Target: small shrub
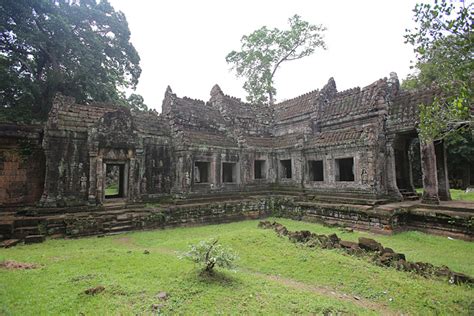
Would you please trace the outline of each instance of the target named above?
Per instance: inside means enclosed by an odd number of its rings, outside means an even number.
[[[178,256],[183,259],[187,259],[192,261],[203,267],[203,272],[212,273],[215,267],[219,267],[229,269],[234,269],[235,265],[234,263],[238,257],[231,249],[224,248],[221,244],[218,243],[218,239],[211,239],[207,241],[201,241],[195,245],[190,245],[190,250]]]

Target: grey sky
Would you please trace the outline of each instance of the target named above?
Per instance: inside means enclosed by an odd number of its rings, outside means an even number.
[[[327,51],[317,50],[313,56],[284,64],[276,75],[277,101],[291,98],[312,90],[321,88],[330,77],[334,77],[339,91],[358,86],[363,87],[383,77],[388,77],[391,71],[397,72],[400,80],[410,72],[410,62],[414,57],[411,46],[404,44],[403,36],[406,28],[413,25],[412,16],[416,1],[400,0],[357,0],[319,1],[285,0],[242,0],[238,1],[212,0],[184,0],[162,1],[140,0],[110,0],[115,9],[123,11],[127,18],[132,35],[132,42],[140,54],[142,73],[137,90],[144,98],[148,106],[160,110],[166,86],[170,85],[179,96],[208,100],[211,87],[217,82],[225,93],[244,99],[243,80],[236,78],[225,61],[225,57],[230,51],[239,49],[241,37],[262,26],[285,28],[289,17],[297,13],[305,20],[315,24],[322,24],[327,27],[325,38],[328,47]]]

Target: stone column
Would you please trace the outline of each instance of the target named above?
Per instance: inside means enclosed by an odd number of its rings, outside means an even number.
[[[48,148],[44,145],[46,141],[43,142],[44,153],[46,158],[44,183],[43,193],[40,199],[39,204],[45,207],[56,206],[56,198],[52,191],[57,191],[52,189],[52,184],[57,185],[57,180],[50,176],[51,171],[54,167],[51,162],[53,158],[53,152]]]
[[[136,180],[136,171],[137,167],[136,162],[137,158],[130,158],[129,161],[128,171],[128,175],[126,174],[125,173],[124,178],[128,179],[128,181],[124,179],[125,180],[124,187],[125,193],[124,197],[129,201],[133,201],[136,199],[139,189],[137,186],[138,180],[137,178]]]
[[[386,183],[387,193],[392,197],[399,201],[403,199],[403,198],[398,188],[396,181],[396,173],[395,156],[394,143],[394,139],[392,139],[387,142],[386,147],[386,153],[385,157],[386,165]]]
[[[137,179],[138,194],[135,199],[142,200],[143,195],[144,196],[147,192],[147,185],[146,172],[145,157],[145,153],[143,148],[137,148],[136,151],[136,157],[138,165],[139,170],[138,175],[139,179]]]
[[[420,140],[421,163],[423,186],[424,192],[422,198],[422,203],[433,204],[439,204],[438,189],[438,184],[437,169],[435,147],[433,142],[427,143],[427,144]]]
[[[444,141],[441,142],[435,145],[436,161],[437,165],[438,187],[438,194],[440,200],[447,201],[451,200],[449,188],[448,170],[447,166],[446,147]]]
[[[409,183],[408,183],[410,191],[415,192],[416,190],[414,185],[413,174],[413,151],[414,141],[417,139],[413,139],[409,142],[408,149],[408,173]]]
[[[97,191],[97,181],[96,177],[97,175],[97,157],[95,153],[89,153],[89,182],[88,199],[88,203],[92,205],[96,205],[98,201],[96,197]]]
[[[104,183],[105,179],[106,167],[104,163],[103,162],[103,158],[99,156],[96,160],[96,199],[98,204],[102,204],[104,201],[104,193],[105,195],[104,188]]]

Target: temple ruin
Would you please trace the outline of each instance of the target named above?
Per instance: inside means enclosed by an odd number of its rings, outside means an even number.
[[[21,225],[15,223],[15,216],[39,216],[43,214],[72,218],[71,209],[78,214],[105,211],[109,205],[120,203],[121,208],[166,200],[222,203],[208,208],[226,213],[226,208],[238,199],[259,216],[271,209],[268,197],[283,196],[292,202],[281,203],[281,209],[303,212],[307,205],[293,203],[318,203],[319,219],[357,223],[389,230],[406,221],[406,217],[393,219],[394,213],[367,215],[367,209],[395,201],[418,200],[414,185],[409,151],[417,137],[418,104],[432,101],[436,92],[432,90],[402,91],[395,73],[388,78],[381,79],[368,86],[339,92],[332,77],[323,88],[271,106],[259,106],[245,103],[238,99],[224,94],[218,85],[213,86],[208,102],[177,96],[168,86],[163,100],[162,113],[133,111],[109,104],[76,104],[73,98],[57,96],[44,126],[1,125],[0,132],[0,202],[6,223],[1,233],[5,239],[14,236],[26,237],[27,233],[15,235]],[[421,168],[426,172],[423,181],[425,188],[424,202],[435,203],[450,199],[444,144],[440,142],[422,148]],[[472,228],[461,225],[451,231],[472,236]],[[176,202],[166,210],[159,210],[159,214],[173,217]],[[91,232],[108,232],[103,221],[92,228]],[[130,219],[125,226],[149,227],[142,217],[140,225]],[[61,229],[47,233],[61,232],[74,235],[66,222]],[[340,205],[354,205],[346,215],[341,214]],[[113,177],[116,190],[108,194],[107,187]],[[206,222],[200,214],[193,217],[196,223]],[[195,213],[182,210],[180,220]],[[248,205],[248,196],[260,197]],[[138,212],[122,218],[136,219]],[[335,201],[334,206],[320,207]]]

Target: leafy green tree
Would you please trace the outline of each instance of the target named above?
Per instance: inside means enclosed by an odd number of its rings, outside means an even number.
[[[141,95],[134,93],[132,93],[127,99],[127,103],[130,108],[134,110],[143,111],[148,111],[148,106],[144,103],[144,99]]]
[[[235,266],[235,260],[237,260],[237,256],[232,250],[224,248],[221,244],[219,244],[217,239],[212,239],[208,241],[201,241],[196,245],[190,245],[190,250],[182,254],[180,258],[188,259],[202,266],[204,272],[208,273],[212,273],[215,267],[220,267],[228,269],[233,269]]]
[[[455,188],[465,189],[472,184],[474,179],[471,176],[474,170],[474,133],[471,131],[465,130],[460,133],[451,134],[447,139],[448,168],[451,182],[450,185]]]
[[[232,51],[226,57],[227,63],[232,64],[232,68],[236,71],[238,77],[243,77],[247,79],[243,87],[248,94],[247,101],[259,104],[268,102],[272,105],[276,94],[276,90],[274,86],[274,77],[281,64],[288,61],[300,59],[313,54],[316,48],[326,48],[322,33],[327,29],[321,25],[314,25],[302,20],[300,16],[295,15],[289,19],[289,30],[269,29],[265,26],[248,35],[243,36],[241,40],[241,51]]]
[[[441,89],[441,94],[437,96],[432,104],[425,104],[420,107],[420,119],[419,128],[421,141],[425,143],[444,138],[462,126],[466,127],[470,120],[470,110],[472,106],[474,86],[472,82],[474,71],[473,51],[474,47],[473,43],[474,37],[472,30],[473,26],[473,11],[474,7],[472,3],[468,5],[464,2],[449,2],[445,0],[435,0],[434,4],[423,3],[415,5],[414,18],[417,26],[411,30],[407,30],[405,37],[407,43],[412,44],[418,60],[415,65],[416,73],[411,75],[403,82],[402,87],[409,89],[430,87],[434,84]]]
[[[0,101],[3,107],[11,108],[20,106],[33,108],[35,112],[45,114],[49,110],[54,95],[59,92],[76,98],[78,102],[86,102],[91,100],[116,102],[121,100],[120,88],[135,88],[141,72],[138,53],[130,42],[130,33],[124,13],[115,11],[107,0],[5,0],[0,3]]]

